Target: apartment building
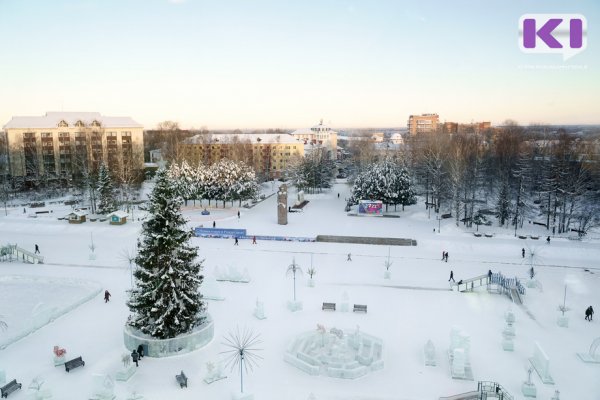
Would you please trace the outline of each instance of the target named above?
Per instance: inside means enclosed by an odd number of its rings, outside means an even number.
[[[304,142],[290,134],[282,133],[266,133],[262,134],[250,133],[231,134],[227,133],[209,133],[205,134],[199,134],[185,140],[179,144],[179,148],[185,160],[193,164],[200,162],[208,166],[225,158],[233,160],[243,161],[254,169],[258,176],[267,179],[280,178],[294,157],[304,157]]]
[[[14,179],[33,180],[42,178],[50,180],[55,179],[69,179],[87,172],[96,172],[101,163],[105,163],[114,175],[143,171],[143,126],[129,117],[108,117],[96,112],[48,112],[43,116],[15,116],[3,127],[6,141],[9,174]]]
[[[419,133],[427,133],[436,132],[438,128],[439,119],[439,115],[434,113],[429,113],[431,114],[411,115],[409,116],[408,125],[408,130],[411,135]]]

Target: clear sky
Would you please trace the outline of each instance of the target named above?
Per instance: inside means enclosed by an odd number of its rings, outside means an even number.
[[[600,124],[600,2],[596,0],[439,0],[384,1],[324,0],[211,0],[0,0],[0,126],[16,115],[42,115],[47,111],[96,111],[105,115],[130,116],[150,129],[163,120],[177,120],[183,128],[291,128],[312,126],[321,118],[334,127],[404,127],[409,115],[436,111],[442,121],[470,122],[486,120],[496,124],[510,118],[522,123]],[[518,48],[518,19],[524,13],[581,13],[588,19],[588,49],[565,62],[560,55],[523,54]]]

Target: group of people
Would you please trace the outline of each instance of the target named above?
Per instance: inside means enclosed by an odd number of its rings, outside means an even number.
[[[592,320],[593,315],[594,311],[591,305],[586,309],[585,314],[585,319],[591,322]]]
[[[144,355],[144,348],[142,344],[141,344],[137,347],[137,351],[135,348],[132,352],[131,355],[133,361],[136,365],[137,368],[139,366],[138,363],[138,362]]]
[[[441,261],[449,262],[448,261],[448,253],[447,251],[443,251],[442,253],[442,257]]]

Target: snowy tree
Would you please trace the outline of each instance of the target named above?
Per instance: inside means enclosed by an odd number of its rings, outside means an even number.
[[[183,201],[170,181],[166,170],[162,169],[157,172],[155,188],[150,196],[149,217],[143,226],[142,238],[138,240],[138,254],[134,262],[138,267],[134,273],[135,286],[130,295],[128,305],[133,315],[128,324],[153,337],[163,339],[172,338],[180,334],[188,332],[203,322],[205,306],[198,289],[204,277],[200,274],[202,263],[196,262],[197,248],[189,245],[192,232],[185,227],[186,222],[179,211]]]
[[[100,214],[107,214],[117,210],[118,208],[118,204],[115,191],[113,185],[108,168],[103,162],[100,167],[98,175],[98,193],[97,212]]]

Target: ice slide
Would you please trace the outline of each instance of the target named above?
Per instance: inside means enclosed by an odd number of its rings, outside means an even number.
[[[480,394],[482,394],[478,391],[471,391],[473,392],[469,392],[455,395],[446,397],[440,397],[439,400],[476,400],[480,398]]]

